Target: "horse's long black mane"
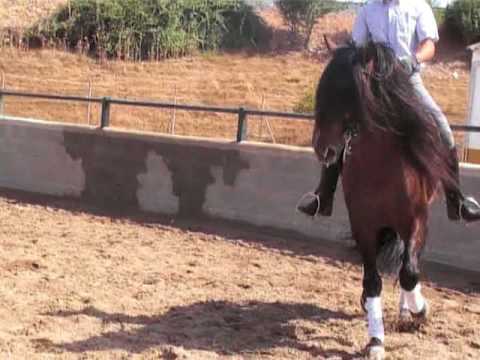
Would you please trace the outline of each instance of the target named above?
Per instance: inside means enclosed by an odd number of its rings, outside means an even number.
[[[417,95],[410,80],[410,76],[398,62],[393,51],[385,44],[370,43],[363,47],[357,47],[352,43],[336,50],[331,61],[325,70],[318,86],[316,98],[316,122],[345,121],[347,112],[352,123],[344,125],[356,127],[359,132],[379,130],[393,134],[404,148],[406,160],[422,175],[431,189],[435,188],[440,180],[452,186],[458,186],[451,171],[449,150],[442,140],[432,114],[421,101]]]

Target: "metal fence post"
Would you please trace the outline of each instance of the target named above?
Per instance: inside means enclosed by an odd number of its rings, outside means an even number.
[[[104,97],[102,100],[101,119],[101,128],[109,127],[110,123],[110,108],[111,102],[110,104],[111,99],[108,97]]]
[[[247,112],[243,107],[239,108],[238,117],[237,139],[237,143],[242,141],[247,140],[248,131]]]

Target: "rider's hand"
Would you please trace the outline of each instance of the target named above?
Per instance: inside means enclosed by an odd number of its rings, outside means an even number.
[[[405,56],[399,58],[399,62],[402,67],[407,74],[411,76],[412,75],[420,70],[420,65],[417,60],[415,56]]]

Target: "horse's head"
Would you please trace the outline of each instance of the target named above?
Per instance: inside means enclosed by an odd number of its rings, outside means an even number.
[[[354,133],[376,127],[383,127],[378,118],[386,118],[385,112],[388,112],[388,107],[378,101],[380,93],[382,99],[389,100],[389,89],[385,90],[383,86],[384,80],[390,78],[395,69],[396,63],[395,56],[392,50],[381,44],[370,43],[363,47],[357,47],[352,43],[340,47],[336,47],[326,40],[327,46],[333,55],[322,75],[317,89],[315,109],[315,125],[313,137],[313,146],[320,161],[328,165],[338,160],[344,147],[347,138]]]
[[[321,163],[325,164],[327,167],[337,162],[342,154],[347,140],[350,135],[346,129],[345,124],[351,116],[349,113],[344,113],[345,122],[339,121],[334,121],[326,123],[325,122],[319,123],[316,122],[313,134],[313,146],[316,154]]]
[[[352,131],[358,129],[357,119],[358,107],[359,103],[355,72],[358,61],[357,56],[357,49],[353,46],[348,46],[335,49],[333,57],[322,74],[316,93],[315,122],[312,143],[319,160],[327,166],[336,162],[341,155],[345,145],[345,138]]]

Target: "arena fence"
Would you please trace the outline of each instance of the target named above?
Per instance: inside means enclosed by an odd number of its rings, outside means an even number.
[[[5,90],[0,90],[0,115],[3,115],[5,97],[12,97],[42,99],[47,100],[68,102],[95,103],[101,105],[101,115],[99,121],[99,127],[102,128],[110,127],[110,111],[112,106],[127,106],[166,109],[173,109],[194,112],[207,112],[238,115],[238,120],[236,141],[239,142],[247,140],[248,118],[254,116],[281,118],[296,120],[314,120],[313,114],[306,114],[250,109],[242,107],[235,108],[231,107],[215,107],[200,105],[181,104],[173,103],[144,100],[134,100],[105,97],[90,97],[59,95],[13,91]],[[452,130],[458,132],[480,132],[480,126],[458,125],[452,125]]]

